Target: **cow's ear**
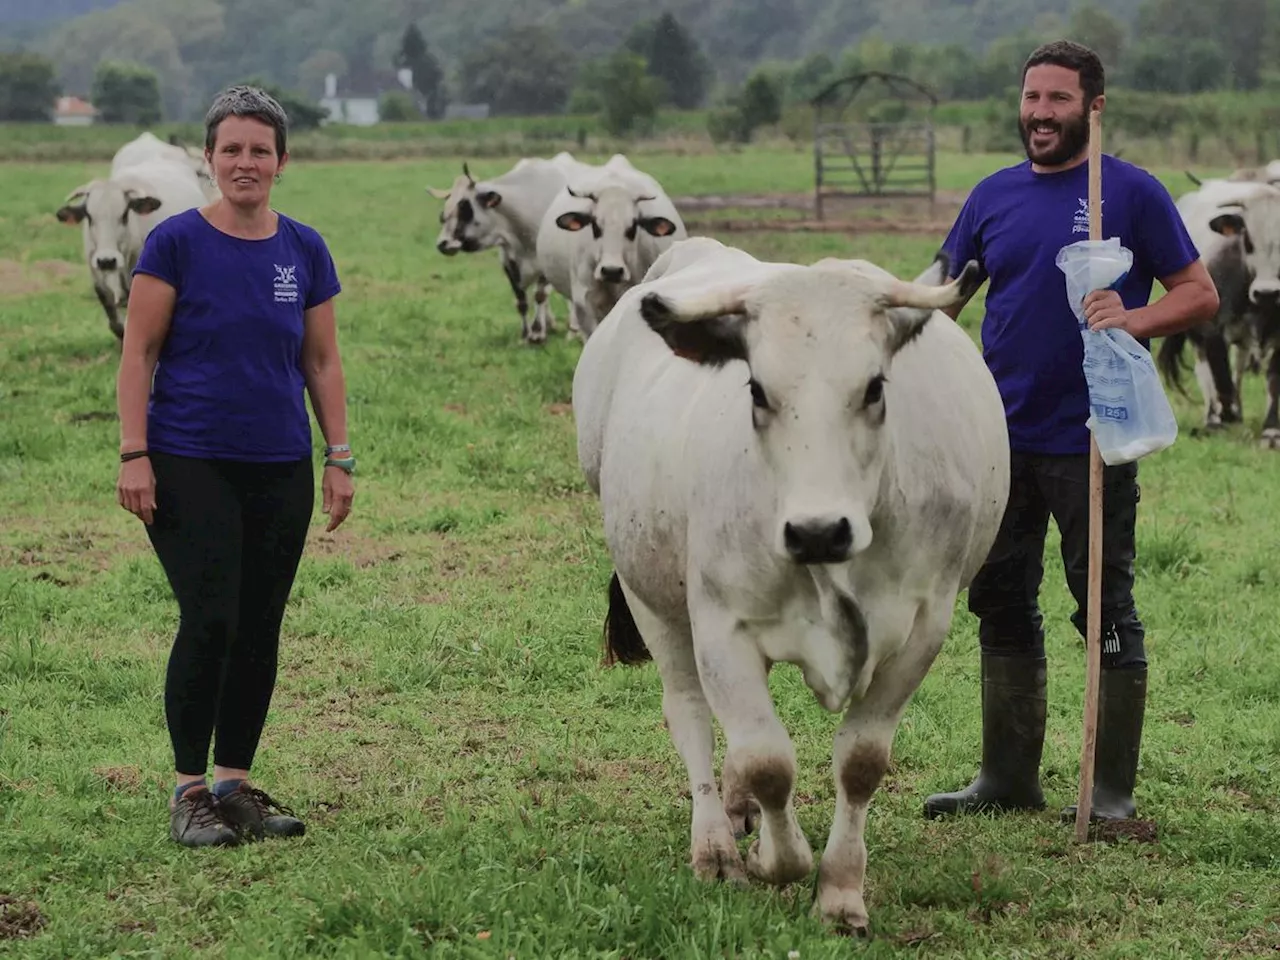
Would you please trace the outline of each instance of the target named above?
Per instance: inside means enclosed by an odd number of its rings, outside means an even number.
[[[128,208],[132,211],[138,214],[143,215],[151,213],[160,208],[161,204],[161,200],[152,196],[130,193],[128,203]]]
[[[498,207],[502,202],[502,195],[496,191],[484,191],[477,194],[477,200],[484,208],[491,209]]]
[[[560,215],[555,221],[557,226],[561,229],[572,232],[577,232],[591,225],[593,220],[589,215],[576,212],[571,212]]]
[[[675,233],[676,227],[672,221],[664,217],[650,217],[642,218],[639,222],[641,227],[652,236],[657,237],[666,237]]]
[[[641,298],[640,309],[643,319],[667,344],[676,355],[701,364],[718,367],[732,360],[747,360],[745,330],[749,317],[740,301],[718,304],[715,310],[684,310],[658,294],[650,293]]]
[[[1243,238],[1245,251],[1250,254],[1254,252],[1253,245],[1242,216],[1237,213],[1225,213],[1214,217],[1209,224],[1210,228],[1222,235],[1231,238],[1238,236]]]
[[[71,192],[64,200],[64,204],[55,213],[57,220],[68,225],[78,225],[86,215],[86,207],[87,199],[90,189],[90,185],[85,185]]]

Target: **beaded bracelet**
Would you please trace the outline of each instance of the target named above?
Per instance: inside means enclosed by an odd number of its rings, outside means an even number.
[[[351,453],[351,446],[348,444],[337,444],[324,447],[324,455],[327,457],[331,456],[336,453]]]

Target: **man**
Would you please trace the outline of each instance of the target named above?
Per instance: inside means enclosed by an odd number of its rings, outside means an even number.
[[[1061,247],[1088,238],[1088,111],[1105,106],[1103,66],[1094,52],[1074,42],[1058,41],[1037,48],[1024,65],[1019,125],[1028,160],[990,175],[972,191],[944,245],[956,269],[977,259],[989,283],[982,332],[983,351],[1004,400],[1012,450],[1010,496],[997,541],[969,590],[969,609],[979,618],[982,665],[983,765],[975,781],[960,792],[928,796],[924,812],[928,818],[979,810],[1043,809],[1045,803],[1039,779],[1046,713],[1046,666],[1042,620],[1038,604],[1048,520],[1052,516],[1060,529],[1066,579],[1078,607],[1071,621],[1084,634],[1088,571],[1089,408],[1079,324],[1069,305],[1055,257]],[[1102,157],[1103,238],[1117,237],[1135,255],[1131,271],[1113,290],[1092,292],[1084,302],[1089,329],[1123,328],[1146,345],[1149,338],[1172,334],[1214,317],[1219,303],[1215,289],[1166,189],[1147,172],[1109,156]],[[1102,594],[1102,669],[1092,816],[1101,819],[1131,818],[1147,685],[1144,631],[1133,600],[1137,463],[1105,468]],[[1154,278],[1168,293],[1148,306]]]

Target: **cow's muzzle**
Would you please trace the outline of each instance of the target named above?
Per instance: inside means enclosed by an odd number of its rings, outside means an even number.
[[[437,248],[440,253],[449,256],[455,255],[462,250],[462,245],[456,241],[446,240],[437,242]]]
[[[602,281],[608,283],[619,283],[626,282],[629,278],[629,274],[625,266],[601,265],[597,269],[597,278]]]
[[[798,564],[834,564],[848,561],[852,555],[854,539],[852,526],[848,518],[842,517],[836,520],[816,519],[793,522],[788,521],[784,526],[783,537],[787,552]]]
[[[1280,305],[1280,283],[1274,284],[1254,284],[1250,291],[1250,299],[1258,306],[1274,308]]]

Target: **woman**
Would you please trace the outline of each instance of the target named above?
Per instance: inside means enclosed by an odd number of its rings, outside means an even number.
[[[287,114],[273,98],[256,88],[237,86],[220,93],[206,116],[205,155],[222,195],[210,205],[171,216],[149,234],[135,269],[118,379],[121,455],[117,502],[142,520],[180,606],[180,623],[167,667],[165,707],[178,778],[171,805],[170,836],[185,846],[232,844],[265,835],[300,836],[305,825],[248,779],[275,683],[280,627],[314,506],[311,430],[304,398],[308,393],[326,443],[322,490],[328,532],[343,522],[352,506],[354,459],[347,441],[344,376],[337,347],[333,298],[340,290],[332,258],[317,231],[270,209],[270,190],[287,163]],[[205,778],[211,740],[214,746],[214,780],[211,791]]]

